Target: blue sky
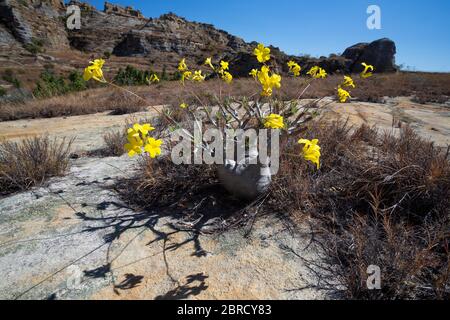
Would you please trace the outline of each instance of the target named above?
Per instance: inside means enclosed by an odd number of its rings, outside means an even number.
[[[228,0],[224,1],[212,0],[152,0],[148,1],[126,0],[111,0],[113,3],[132,6],[140,10],[148,17],[157,17],[170,11],[184,17],[188,20],[209,23],[240,37],[247,41],[256,41],[274,45],[290,54],[310,54],[314,56],[327,56],[331,53],[342,53],[345,48],[359,42],[368,42],[387,36],[397,43],[397,63],[412,67],[421,71],[443,71],[450,72],[450,0],[375,0],[371,1],[361,0],[271,0]],[[367,7],[372,4],[381,7],[381,30],[370,30],[366,27]],[[103,10],[103,0],[93,0],[88,2]]]

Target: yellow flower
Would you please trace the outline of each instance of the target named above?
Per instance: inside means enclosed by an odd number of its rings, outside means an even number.
[[[349,92],[345,90],[340,87],[338,89],[337,95],[338,93],[338,98],[340,102],[340,103],[344,103],[351,97]]]
[[[187,71],[183,72],[181,79],[182,83],[183,81],[183,84],[186,79],[189,80],[190,80],[192,76],[192,72],[190,71]]]
[[[303,155],[304,159],[313,163],[317,165],[317,169],[321,168],[320,167],[320,159],[321,155],[320,151],[321,149],[319,145],[318,146],[319,140],[315,139],[311,141],[306,139],[301,139],[297,142],[300,144],[304,144],[303,151]]]
[[[363,78],[367,78],[372,76],[374,71],[374,67],[371,65],[369,65],[364,62],[363,61],[362,65],[364,68],[364,69],[360,75]]]
[[[102,68],[105,62],[103,59],[95,59],[94,61],[90,61],[91,65],[86,68],[85,67],[83,78],[86,81],[90,81],[88,80],[93,79],[100,82],[107,82],[105,81],[103,73]]]
[[[206,76],[202,74],[202,71],[201,70],[197,70],[196,72],[195,70],[193,77],[192,75],[192,80],[194,81],[201,82],[205,80]]]
[[[180,108],[185,109],[189,106],[187,104],[183,102],[183,103],[180,104]]]
[[[258,70],[256,69],[252,69],[250,73],[248,74],[251,76],[255,78],[255,80],[258,74]]]
[[[296,62],[291,60],[292,61],[289,61],[287,65],[288,65],[289,68],[291,73],[293,73],[295,77],[296,77],[300,76],[301,68]]]
[[[138,154],[142,154],[142,148],[144,145],[144,140],[146,139],[149,132],[156,129],[149,124],[142,124],[135,123],[132,128],[127,129],[127,137],[128,143],[124,147],[128,152],[128,156],[133,157]]]
[[[180,62],[178,66],[178,70],[181,72],[183,72],[187,70],[186,60],[184,57]]]
[[[281,88],[281,76],[277,74],[268,75],[270,71],[269,67],[268,67],[264,65],[258,73],[257,76],[258,80],[261,84],[263,89],[261,95],[263,96],[267,96],[267,97],[271,96],[273,92],[273,88]]]
[[[232,82],[233,78],[233,77],[230,72],[225,71],[224,73],[223,71],[222,78],[226,83],[230,84]]]
[[[147,76],[146,81],[149,83],[156,83],[160,82],[160,81],[159,77],[155,74],[152,74],[149,79]]]
[[[284,128],[284,120],[282,116],[277,114],[272,114],[264,118],[264,124],[265,128],[277,129],[281,129]]]
[[[257,58],[257,59],[260,63],[264,63],[270,60],[270,48],[265,47],[263,44],[258,44],[257,48],[254,49],[254,54]]]
[[[212,58],[210,57],[206,59],[204,63],[204,65],[206,65],[210,67],[211,67],[211,69],[215,70],[214,66],[212,64]]]
[[[221,68],[221,70],[225,71],[229,69],[229,62],[223,61],[220,62]]]
[[[344,76],[344,81],[342,85],[345,87],[345,86],[350,87],[356,88],[355,87],[355,85],[352,78],[349,76]]]
[[[138,124],[134,124],[133,126],[133,130],[139,132],[143,135],[143,137],[147,136],[149,131],[152,131],[156,129],[149,124],[144,124],[142,125]]]
[[[134,157],[134,156],[142,153],[142,151],[141,146],[140,146],[133,144],[129,143],[125,145],[125,148],[128,152],[128,156],[130,157]]]
[[[157,156],[161,154],[161,148],[160,148],[163,142],[162,140],[157,140],[153,138],[149,138],[148,137],[147,142],[144,148],[145,152],[146,152],[151,156],[149,157],[154,158]]]
[[[312,77],[317,79],[322,78],[326,78],[327,74],[325,70],[317,66],[314,66],[306,73],[312,76]]]

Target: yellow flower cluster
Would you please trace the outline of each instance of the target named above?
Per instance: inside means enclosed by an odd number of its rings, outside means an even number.
[[[142,125],[138,124],[134,124],[133,127],[128,129],[127,134],[127,138],[128,142],[125,146],[125,148],[128,152],[129,157],[133,157],[143,152],[143,150],[149,154],[151,158],[155,158],[157,156],[161,154],[161,150],[162,140],[157,140],[152,137],[148,137],[148,133],[156,129],[149,124],[144,124]]]
[[[355,84],[353,80],[350,76],[344,76],[344,79],[342,83],[338,86],[337,95],[338,99],[340,103],[344,103],[348,101],[351,97],[350,92],[344,89],[346,87],[356,88]],[[362,65],[364,69],[360,75],[361,77],[365,79],[370,77],[373,75],[374,67],[371,65],[366,64],[368,63],[363,62]]]
[[[83,78],[86,81],[90,81],[88,80],[93,79],[100,82],[107,82],[105,81],[103,73],[102,68],[105,62],[103,59],[95,59],[94,61],[90,61],[90,66],[86,67],[84,71]]]
[[[340,103],[344,103],[347,102],[348,99],[352,98],[349,92],[343,88],[346,87],[350,87],[354,88],[356,87],[353,80],[350,76],[344,76],[344,79],[342,83],[338,86],[337,95],[338,99]]]
[[[232,74],[228,71],[229,69],[229,62],[224,61],[220,61],[220,66],[217,70],[212,63],[212,58],[210,57],[205,60],[204,65],[206,65],[210,67],[213,71],[218,73],[220,76],[222,80],[229,84],[232,82],[233,78]]]
[[[309,140],[305,139],[300,139],[297,143],[304,145],[302,153],[305,160],[309,161],[315,164],[316,164],[318,170],[320,167],[320,160],[321,154],[320,150],[321,150],[320,146],[318,145],[319,141],[318,139]]]
[[[260,63],[264,63],[270,60],[270,52],[271,52],[270,48],[265,47],[262,43],[258,44],[257,48],[254,49],[254,54],[257,58],[257,59]]]
[[[261,95],[264,96],[268,97],[272,96],[273,92],[273,88],[277,88],[277,89],[281,88],[281,76],[275,73],[271,73],[269,67],[264,65],[265,66],[262,66],[260,71],[258,71],[257,78],[259,82],[260,82],[262,86],[262,90]]]
[[[283,129],[285,125],[284,124],[284,120],[282,116],[277,114],[270,114],[269,116],[265,117],[264,122],[264,124],[265,128],[276,129]]]
[[[345,103],[350,97],[351,99],[350,93],[344,89],[340,86],[339,85],[337,93],[338,97],[340,103]]]
[[[188,69],[185,58],[183,58],[179,63],[178,67],[178,71],[182,72],[181,73],[181,80],[184,85],[185,80],[190,80],[198,82],[201,82],[205,80],[206,76],[202,74],[202,70],[198,70],[193,73]]]
[[[316,79],[318,79],[322,78],[322,79],[326,78],[327,74],[327,73],[325,70],[318,66],[313,66],[307,73],[307,74]]]
[[[261,95],[268,97],[272,96],[274,88],[281,89],[281,76],[275,73],[271,72],[269,67],[264,64],[261,68],[261,70],[253,69],[250,73],[256,80],[260,82],[262,89]],[[270,49],[263,46],[263,44],[259,44],[257,48],[255,48],[254,53],[260,63],[264,63],[270,60]]]
[[[300,76],[301,68],[299,64],[294,61],[290,60],[287,64],[289,68],[289,70],[295,77],[299,77]]]
[[[151,158],[154,158],[161,154],[161,148],[163,141],[148,136],[149,132],[155,130],[150,124],[139,124],[137,123],[127,130],[127,137],[128,143],[124,146],[130,158],[143,153],[148,153]],[[254,50],[254,54],[259,62],[263,64],[260,69],[253,69],[249,74],[262,85],[262,90],[261,95],[268,97],[272,96],[274,88],[281,89],[281,76],[271,71],[268,65],[264,64],[270,60],[270,48],[266,48],[263,44],[259,44]],[[320,147],[317,139],[311,140],[301,139],[298,144],[304,144],[303,153],[304,160],[313,162],[320,169]],[[92,79],[102,82],[108,83],[104,77],[102,69],[105,61],[100,58],[90,62],[89,66],[85,68],[83,77],[85,81]],[[199,81],[204,81],[206,77],[201,70],[190,71],[186,63],[186,59],[182,59],[178,65],[178,69],[181,73],[182,83],[186,80]],[[216,69],[212,62],[212,58],[207,58],[204,64],[210,67],[215,72],[227,83],[232,83],[233,77],[229,71],[229,62],[221,60],[219,65]],[[279,114],[272,113],[262,120],[265,128],[274,129],[282,129],[286,128],[283,116]],[[317,66],[312,68],[308,73],[314,78],[325,78],[328,74],[321,68]],[[288,66],[291,73],[296,77],[300,77],[301,67],[294,61],[289,61]],[[339,86],[338,93],[341,102],[345,102],[351,95]],[[365,69],[361,75],[364,78],[371,76],[374,69],[372,66],[365,65]],[[345,76],[342,86],[355,87],[353,81],[350,76]],[[149,83],[158,83],[160,80],[156,74],[153,74],[146,79]],[[186,103],[182,102],[179,107],[183,109],[189,108]]]

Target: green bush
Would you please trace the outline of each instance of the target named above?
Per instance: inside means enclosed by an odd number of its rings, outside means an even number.
[[[69,80],[69,91],[79,91],[86,90],[87,88],[87,84],[85,80],[84,82],[83,76],[80,72],[74,71],[70,73],[68,78]]]
[[[6,89],[0,86],[0,97],[1,97],[5,96],[7,92],[6,93]]]
[[[41,80],[37,82],[36,87],[33,92],[34,96],[38,98],[46,98],[66,94],[72,92],[81,91],[86,89],[86,83],[83,79],[82,75],[76,71],[71,72],[68,77],[68,81],[65,80],[63,76],[59,76],[55,75],[52,71],[46,70],[41,75]]]
[[[117,74],[114,79],[115,83],[119,85],[125,86],[142,85],[146,85],[147,83],[146,78],[151,76],[154,72],[150,71],[152,70],[147,71],[143,71],[136,68],[132,66],[128,66],[124,69],[120,68]]]

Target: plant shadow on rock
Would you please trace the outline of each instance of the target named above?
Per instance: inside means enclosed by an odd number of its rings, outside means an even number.
[[[200,258],[208,255],[201,245],[200,234],[217,234],[232,228],[244,225],[251,220],[252,203],[242,201],[232,197],[222,187],[218,181],[213,167],[180,165],[176,166],[167,157],[159,160],[143,158],[140,163],[142,171],[134,177],[121,180],[112,188],[121,196],[121,201],[105,201],[95,205],[95,209],[103,214],[99,216],[92,216],[82,212],[77,213],[78,218],[93,224],[83,230],[86,232],[109,231],[104,237],[105,244],[109,245],[118,240],[127,232],[134,230],[137,234],[125,247],[138,236],[149,229],[155,236],[147,245],[162,243],[163,250],[162,254],[166,267],[168,278],[178,287],[162,295],[157,299],[171,299],[186,298],[192,295],[197,295],[209,287],[204,283],[208,276],[202,275],[193,275],[188,277],[184,285],[171,276],[166,254],[184,247],[192,242],[194,249],[191,256]],[[106,264],[97,268],[85,271],[84,275],[89,278],[104,278],[110,273],[115,273],[111,265],[117,256]],[[120,290],[129,290],[139,285],[142,280],[141,276],[132,275],[121,283],[113,283],[115,293],[120,295]],[[178,242],[173,242],[173,236],[180,233],[187,234],[186,238]],[[164,218],[165,227],[161,228],[158,224]]]

